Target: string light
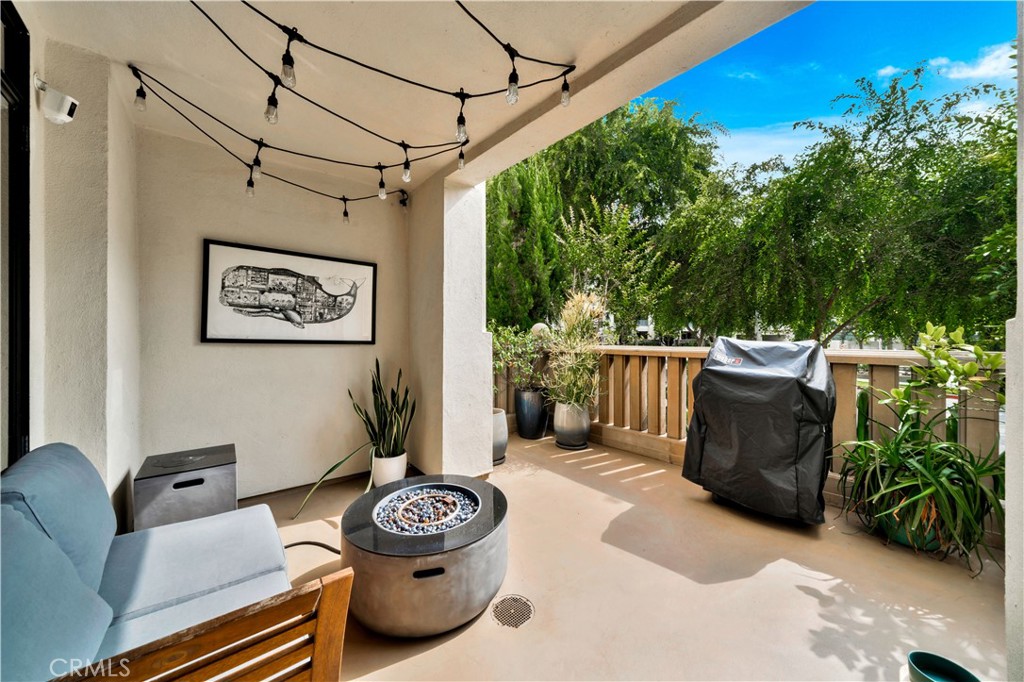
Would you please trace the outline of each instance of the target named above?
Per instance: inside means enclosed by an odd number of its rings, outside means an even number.
[[[330,158],[283,148],[250,138],[204,109],[160,83],[167,91],[226,128],[257,145],[256,153],[250,163],[237,155],[183,112],[158,93],[154,94],[202,134],[247,168],[246,195],[255,196],[255,180],[265,176],[327,198],[343,200],[343,222],[349,223],[348,202],[370,199],[375,196],[385,201],[388,194],[399,193],[401,206],[408,206],[409,196],[405,190],[388,191],[384,177],[384,170],[402,165],[402,181],[411,182],[412,163],[458,149],[458,167],[461,171],[465,165],[465,147],[469,141],[465,105],[469,99],[504,94],[510,106],[518,101],[521,90],[562,78],[561,105],[568,106],[570,98],[567,76],[576,70],[576,65],[548,61],[520,54],[508,43],[503,42],[459,0],[455,3],[511,57],[512,68],[506,88],[483,92],[467,92],[462,88],[454,91],[414,80],[365,63],[309,41],[295,28],[280,24],[246,0],[241,0],[245,6],[281,30],[287,39],[282,57],[280,75],[270,72],[241,47],[195,0],[190,0],[191,4],[219,31],[228,42],[252,64],[266,75],[273,85],[264,114],[266,121],[273,125],[279,121],[277,90],[282,85],[297,97],[367,133],[403,149],[401,162],[388,165],[379,162],[374,165]],[[456,141],[423,145],[415,145],[389,138],[335,111],[295,90],[296,80],[294,57],[290,49],[293,42],[347,61],[368,70],[414,86],[458,99],[460,104],[456,122]],[[260,154],[264,147],[303,157],[354,167],[378,170],[378,193],[352,198],[335,196],[270,173],[263,172]],[[559,74],[521,84],[516,63],[517,58],[538,64],[559,68]],[[135,104],[141,111],[146,107],[146,90],[139,70],[129,65],[139,81]],[[436,150],[412,159],[409,154],[409,149],[431,149]]]
[[[262,164],[260,158],[260,154],[264,145],[261,137],[257,144],[257,151],[252,163],[251,167],[253,179],[260,179],[262,172]]]
[[[269,124],[273,125],[278,122],[278,100],[276,96],[277,86],[275,82],[275,86],[267,100],[267,106],[264,113],[264,117]]]
[[[142,112],[146,111],[146,93],[140,72],[135,67],[130,66],[132,72],[139,82],[139,86],[136,91],[136,96],[134,100],[134,107],[138,110]]]
[[[513,105],[517,103],[519,99],[519,77],[513,61],[513,68],[508,79],[507,93],[505,98],[508,105]]]
[[[146,101],[146,92],[143,86],[140,84],[136,91],[136,96],[134,101],[134,105],[136,109],[142,112],[146,111],[147,106]]]
[[[405,158],[403,164],[402,180],[407,183],[410,182],[412,178],[411,173],[411,163],[408,154],[408,146],[403,140],[401,145],[405,153]]]
[[[296,85],[296,79],[294,67],[294,59],[290,51],[290,46],[293,39],[290,37],[287,44],[286,49],[282,57],[281,84],[292,90]]]
[[[399,190],[400,195],[399,204],[404,208],[408,208],[409,202],[409,194],[403,189]]]

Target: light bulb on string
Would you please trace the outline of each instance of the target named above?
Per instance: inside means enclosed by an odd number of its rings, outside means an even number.
[[[570,87],[568,83],[567,78],[563,77],[563,83],[561,87],[561,106],[568,107],[570,103]]]
[[[289,45],[282,56],[281,84],[293,90],[296,85],[296,78],[294,66],[294,59],[290,51],[290,40]]]
[[[382,178],[379,183],[378,197],[382,200],[386,200],[387,196],[386,186],[384,181]]]
[[[508,85],[505,99],[509,105],[513,105],[517,103],[519,99],[519,77],[514,65],[508,79]]]
[[[267,106],[264,113],[264,117],[269,124],[273,125],[278,122],[278,101],[276,97],[276,86],[267,100]]]
[[[463,170],[465,166],[465,156],[464,152],[461,148],[458,157],[458,169]]]
[[[258,154],[252,161],[252,175],[253,179],[260,179],[262,174],[261,163]]]
[[[348,201],[347,197],[342,197],[343,205],[344,206],[343,211],[343,224],[350,224],[350,219],[349,212],[347,206]]]
[[[246,183],[246,193],[247,197],[252,198],[255,196],[255,187],[253,178],[250,176]]]
[[[403,165],[403,169],[402,180],[407,183],[411,181],[411,162],[407,157]]]
[[[134,101],[134,105],[137,110],[141,112],[146,111],[147,105],[146,98],[147,94],[143,86],[140,81],[140,84],[136,91],[136,96]]]
[[[466,119],[464,115],[464,106],[468,96],[461,87],[460,90],[456,95],[460,101],[460,110],[457,119],[456,135],[455,136],[457,141],[464,144],[468,139],[468,133],[466,125]]]

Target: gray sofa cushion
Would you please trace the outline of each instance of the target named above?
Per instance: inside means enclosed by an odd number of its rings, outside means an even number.
[[[288,589],[286,561],[273,516],[265,504],[209,517],[162,526],[116,537],[111,546],[99,593],[114,609],[113,625],[100,653],[112,655]]]
[[[0,599],[2,603],[0,679],[21,681],[44,680],[69,672],[72,658],[84,662],[93,661],[112,619],[112,609],[94,591],[84,584],[69,559],[58,546],[11,506],[1,505],[0,510],[1,542],[0,553]]]
[[[37,448],[8,468],[0,479],[0,502],[11,506],[55,542],[71,561],[84,583],[93,589],[98,589],[111,543],[116,531],[116,520],[105,485],[91,462],[75,447],[61,443],[54,443]]]
[[[285,572],[278,571],[267,574],[155,611],[150,611],[129,619],[122,619],[114,623],[107,632],[96,656],[97,660],[111,657],[207,620],[215,618],[289,589],[290,585]]]

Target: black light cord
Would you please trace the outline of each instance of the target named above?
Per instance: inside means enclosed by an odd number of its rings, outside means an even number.
[[[342,552],[338,549],[325,543],[314,541],[298,541],[283,546],[286,549],[297,546],[306,545],[315,546],[329,551],[340,556]]]
[[[150,86],[150,92],[201,133],[242,165],[250,170],[250,181],[252,177],[252,165],[232,151],[206,130]],[[336,196],[287,179],[278,175],[263,171],[262,176],[267,177],[323,197],[348,203],[380,198],[377,193],[358,197]],[[404,202],[408,202],[408,193],[402,189],[386,191],[387,195],[399,194]]]
[[[293,27],[289,27],[279,22],[265,12],[252,5],[248,0],[242,0],[242,4],[284,33],[290,41],[296,41],[313,49],[340,59],[370,71],[419,88],[440,94],[458,98],[463,102],[468,99],[492,96],[506,93],[505,89],[473,93],[446,89],[413,79],[376,67],[307,39]],[[520,90],[564,78],[577,69],[575,65],[553,62],[520,54],[508,43],[503,42],[480,20],[467,9],[459,0],[455,3],[512,57],[539,64],[561,68],[561,72],[554,76],[519,85]]]
[[[294,89],[285,87],[284,89],[300,99],[376,138],[401,148],[403,147],[403,143],[380,133],[337,112]],[[232,38],[228,32],[215,20],[194,0],[190,0],[191,4],[207,19],[236,50],[270,79],[273,84],[275,94],[282,82],[279,77],[265,68]],[[420,149],[437,148],[459,143],[450,141],[441,143],[421,145],[411,144],[406,145],[411,149]]]
[[[326,157],[290,149],[265,142],[261,139],[251,137],[178,92],[151,74],[132,64],[128,64],[131,70],[140,83],[147,85],[152,91],[154,83],[187,104],[235,134],[260,148],[270,149],[292,155],[334,164],[371,170],[377,170],[378,164],[368,164]],[[443,153],[456,150],[462,147],[465,143],[451,142],[439,151],[415,157],[408,157],[410,163],[428,159]],[[384,165],[385,170],[404,166],[404,161]],[[411,148],[410,144],[405,146]]]

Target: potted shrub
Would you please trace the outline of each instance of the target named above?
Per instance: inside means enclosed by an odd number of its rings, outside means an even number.
[[[349,396],[355,411],[364,424],[368,440],[329,468],[312,487],[293,518],[297,517],[313,494],[326,478],[362,449],[369,446],[371,475],[367,490],[373,485],[378,487],[390,482],[404,478],[407,466],[407,455],[405,443],[416,408],[416,400],[411,400],[408,386],[403,391],[401,385],[402,371],[399,370],[395,386],[387,391],[381,381],[379,359],[371,375],[372,412],[358,405],[349,389]]]
[[[546,417],[544,393],[543,358],[544,336],[530,331],[521,331],[511,327],[495,327],[497,331],[492,338],[495,374],[506,377],[514,388],[515,411],[517,432],[522,438],[537,439],[543,436],[546,425]]]
[[[555,403],[554,425],[557,445],[564,449],[582,449],[587,447],[591,424],[590,409],[597,399],[599,390],[599,353],[596,347],[599,342],[598,326],[603,318],[604,309],[597,296],[573,293],[563,308],[560,320],[562,327],[551,336],[549,367],[549,399]]]
[[[859,440],[842,444],[847,454],[839,476],[846,514],[855,513],[869,530],[883,532],[888,538],[918,549],[962,556],[970,563],[972,554],[978,557],[980,570],[982,550],[993,556],[985,540],[985,521],[991,519],[995,528],[1001,530],[1004,522],[1005,456],[995,447],[989,452],[974,452],[956,440],[955,428],[942,437],[936,432],[946,413],[928,415],[934,401],[944,401],[947,393],[1000,404],[1004,399],[996,380],[1003,361],[1001,355],[964,342],[962,327],[946,335],[946,327],[928,324],[914,349],[928,361],[928,365],[914,368],[914,377],[906,386],[887,391],[875,390],[884,405],[896,415],[896,426],[878,423],[880,438],[870,439],[859,429]]]

